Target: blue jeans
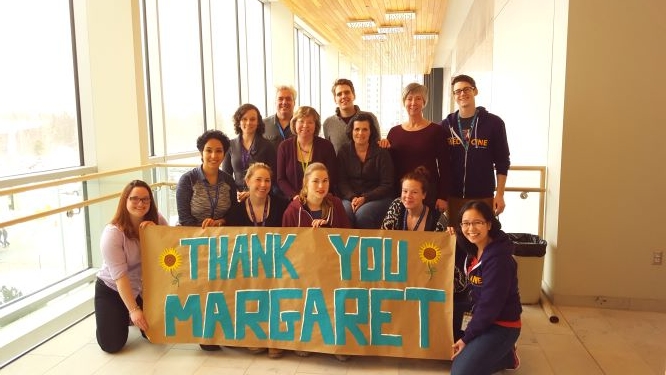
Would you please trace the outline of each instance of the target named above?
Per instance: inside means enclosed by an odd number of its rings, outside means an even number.
[[[452,362],[451,371],[451,375],[482,375],[491,374],[505,369],[513,364],[513,350],[520,333],[520,328],[509,328],[496,325],[492,325],[481,335],[469,342]]]
[[[378,200],[366,202],[355,212],[353,212],[350,200],[342,200],[343,205],[352,226],[352,228],[363,229],[379,229],[389,207],[393,199],[389,198]]]

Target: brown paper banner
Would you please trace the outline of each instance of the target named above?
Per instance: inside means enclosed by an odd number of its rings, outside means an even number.
[[[149,325],[147,335],[153,343],[195,343],[278,348],[326,353],[440,359],[450,359],[452,342],[454,238],[447,233],[340,229],[227,227],[212,228],[149,226],[141,231],[144,309]]]

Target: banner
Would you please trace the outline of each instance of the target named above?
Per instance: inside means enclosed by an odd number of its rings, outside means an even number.
[[[340,229],[232,227],[213,228],[148,226],[141,233],[144,311],[149,325],[147,336],[153,343],[193,343],[248,347],[269,347],[325,353],[439,359],[451,359],[453,295],[452,282],[454,270],[454,237],[445,232],[424,232]]]

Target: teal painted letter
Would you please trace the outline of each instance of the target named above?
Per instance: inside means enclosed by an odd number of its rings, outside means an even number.
[[[197,337],[202,337],[203,330],[201,304],[201,299],[200,295],[189,295],[185,301],[185,305],[182,306],[178,295],[167,295],[165,301],[165,336],[176,336],[176,324],[175,320],[184,321],[191,319],[192,332],[192,336]]]
[[[347,288],[345,289],[336,289],[334,294],[335,306],[335,314],[336,344],[341,345],[346,344],[346,330],[350,330],[349,331],[359,345],[368,345],[368,341],[358,326],[362,324],[367,325],[369,320],[368,301],[368,289]],[[346,313],[347,300],[353,300],[350,304],[356,307],[356,313]]]
[[[371,317],[371,323],[370,327],[371,337],[371,344],[379,346],[402,346],[402,336],[395,334],[382,334],[382,325],[391,322],[391,318],[392,312],[381,311],[382,302],[385,300],[391,300],[404,301],[404,291],[400,290],[382,289],[375,289],[370,291]]]

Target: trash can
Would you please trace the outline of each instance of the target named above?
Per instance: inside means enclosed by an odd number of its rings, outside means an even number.
[[[547,242],[541,239],[536,235],[524,233],[508,233],[508,235],[515,245],[514,257],[518,266],[517,270],[518,282],[521,304],[535,304],[539,303],[543,273],[544,258],[546,251]]]

